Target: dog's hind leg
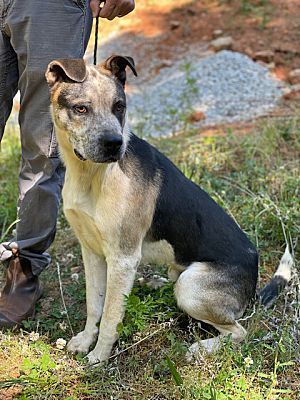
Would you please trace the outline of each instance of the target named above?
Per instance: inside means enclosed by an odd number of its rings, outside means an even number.
[[[192,345],[188,354],[188,358],[199,351],[201,347],[208,352],[216,351],[222,343],[222,337],[230,335],[233,342],[240,342],[246,337],[246,330],[236,320],[242,316],[245,306],[239,295],[230,283],[230,278],[226,275],[207,263],[194,263],[181,273],[175,286],[175,294],[179,307],[189,314],[193,318],[207,323],[213,326],[220,332],[219,336],[197,342]]]
[[[77,353],[88,353],[89,348],[96,338],[98,333],[98,329],[97,325],[99,322],[102,314],[105,297],[107,274],[107,266],[104,257],[95,254],[90,250],[82,246],[82,253],[85,270],[86,288],[87,318],[84,330],[72,338],[69,342],[67,347],[70,352]]]
[[[244,340],[247,333],[245,329],[236,321],[232,324],[226,325],[220,325],[207,320],[203,321],[215,327],[221,334],[218,336],[193,343],[189,348],[188,353],[187,351],[186,357],[188,361],[192,361],[193,357],[200,353],[201,349],[205,350],[209,354],[213,353],[219,350],[223,343],[223,338],[227,336],[230,337],[233,342],[238,343]]]

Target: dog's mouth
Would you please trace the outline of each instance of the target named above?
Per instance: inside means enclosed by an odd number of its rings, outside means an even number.
[[[75,149],[74,148],[74,152],[78,159],[82,161],[86,161],[86,159]]]
[[[122,154],[118,153],[117,154],[109,155],[102,156],[100,159],[89,158],[89,160],[95,163],[111,163],[119,161],[122,157]],[[87,161],[87,159],[82,156],[78,151],[79,150],[74,149],[74,153],[79,160],[82,161]]]
[[[105,159],[102,161],[100,162],[104,163],[108,163],[117,162],[119,159],[120,158],[116,156],[112,156],[110,157],[109,157]]]

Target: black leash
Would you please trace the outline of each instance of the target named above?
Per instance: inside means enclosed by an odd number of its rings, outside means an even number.
[[[96,17],[95,31],[95,35],[94,52],[94,65],[96,65],[97,61],[97,55],[98,39],[98,34],[99,20],[99,16]]]

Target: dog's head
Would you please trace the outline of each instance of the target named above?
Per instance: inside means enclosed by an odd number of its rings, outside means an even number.
[[[129,130],[126,123],[126,100],[124,89],[126,78],[126,66],[130,67],[133,73],[137,76],[133,59],[129,57],[117,56],[109,57],[102,65],[92,66],[87,66],[83,59],[64,59],[52,61],[47,67],[46,78],[51,91],[52,114],[57,129],[58,139],[61,145],[69,146],[76,156],[82,161],[88,160],[98,163],[112,162],[121,159],[125,152],[127,142],[129,138]]]

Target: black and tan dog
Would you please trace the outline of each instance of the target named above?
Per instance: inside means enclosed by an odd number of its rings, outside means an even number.
[[[221,335],[231,335],[233,341],[242,341],[247,333],[237,321],[242,316],[249,301],[255,294],[258,271],[258,256],[255,248],[235,222],[199,187],[189,180],[163,155],[153,147],[130,132],[127,121],[124,89],[127,65],[136,76],[134,62],[130,57],[112,56],[99,66],[86,66],[83,60],[56,60],[49,64],[46,76],[51,91],[52,113],[62,158],[66,167],[65,185],[63,191],[64,211],[81,244],[86,276],[87,319],[85,329],[69,341],[68,349],[73,352],[87,352],[97,336],[98,340],[95,347],[88,355],[89,362],[93,363],[107,359],[117,338],[117,326],[124,316],[124,298],[131,290],[139,263],[157,262],[171,265],[169,275],[175,282],[175,294],[179,307],[194,318],[211,324],[220,332],[220,336],[193,344],[192,351],[202,345],[208,352],[219,346]],[[263,303],[271,301],[290,278],[292,259],[287,250],[271,283],[263,292]],[[98,325],[101,318],[100,331],[98,335]]]

